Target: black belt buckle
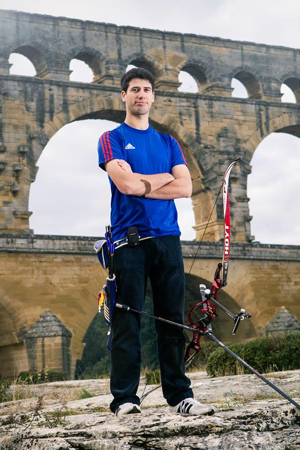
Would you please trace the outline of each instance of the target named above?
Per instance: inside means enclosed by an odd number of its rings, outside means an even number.
[[[139,245],[139,237],[138,230],[136,226],[132,226],[134,227],[129,227],[127,232],[128,244],[129,247],[134,247],[138,245]]]

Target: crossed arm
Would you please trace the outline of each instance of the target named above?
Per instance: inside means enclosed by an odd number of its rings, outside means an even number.
[[[144,196],[147,198],[156,199],[173,199],[177,198],[190,197],[192,192],[192,184],[190,174],[186,166],[182,164],[173,167],[172,174],[168,173],[162,173],[151,175],[146,175],[132,172],[130,165],[126,161],[114,159],[106,163],[105,167],[108,174],[120,192],[127,195]]]

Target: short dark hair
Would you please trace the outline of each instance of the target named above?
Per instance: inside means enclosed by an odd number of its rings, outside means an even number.
[[[133,68],[124,74],[121,80],[121,87],[122,91],[127,92],[128,87],[131,80],[135,78],[148,80],[151,84],[152,88],[152,91],[154,91],[154,78],[152,74],[147,70],[142,68]]]

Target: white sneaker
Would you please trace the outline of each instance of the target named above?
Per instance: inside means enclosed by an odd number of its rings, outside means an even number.
[[[130,414],[141,413],[141,409],[139,405],[131,403],[125,403],[123,404],[122,404],[116,409],[115,414],[117,417],[123,415]]]
[[[178,414],[187,415],[206,415],[204,414],[210,415],[214,414],[214,409],[210,406],[201,404],[196,400],[192,398],[187,398],[183,400],[180,403],[175,406],[169,408],[171,412],[180,413]]]

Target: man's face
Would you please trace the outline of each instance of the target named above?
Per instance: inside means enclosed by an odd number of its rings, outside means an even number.
[[[154,93],[152,89],[151,83],[147,80],[135,78],[130,81],[127,92],[123,91],[121,92],[122,100],[126,106],[126,111],[135,116],[139,116],[144,115],[149,113],[152,104],[154,100]]]

